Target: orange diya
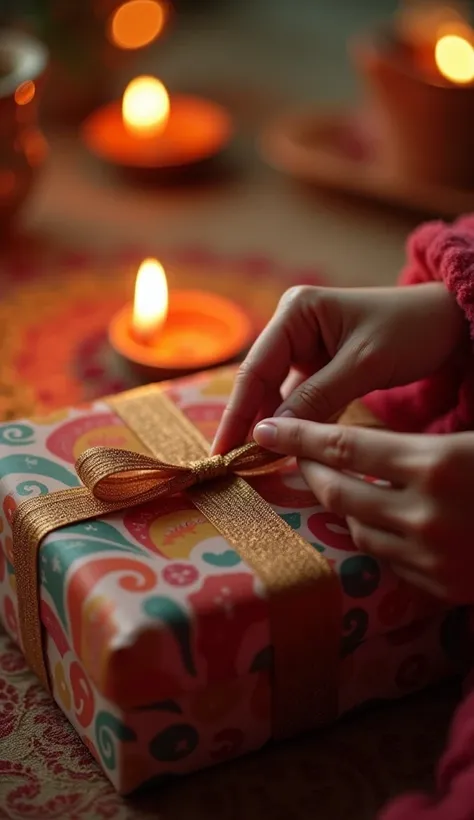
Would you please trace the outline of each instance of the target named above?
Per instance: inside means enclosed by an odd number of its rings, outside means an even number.
[[[142,76],[133,80],[126,88],[122,100],[113,102],[96,110],[85,122],[82,127],[83,140],[90,151],[99,158],[115,165],[127,168],[164,170],[185,168],[214,157],[225,147],[231,138],[232,128],[231,118],[226,110],[214,102],[195,96],[169,95],[163,83],[151,76]]]
[[[172,290],[169,294],[166,275],[162,266],[154,259],[147,259],[141,264],[136,279],[134,301],[114,316],[109,326],[109,341],[116,353],[137,371],[153,379],[163,379],[211,367],[234,359],[249,346],[252,336],[252,327],[249,317],[237,304],[217,294],[196,290]]]

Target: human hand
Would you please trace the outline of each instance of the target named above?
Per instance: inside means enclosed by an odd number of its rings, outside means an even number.
[[[474,603],[474,433],[462,433],[444,436],[407,435],[378,430],[317,423],[287,418],[271,418],[256,426],[253,437],[263,447],[285,455],[296,456],[307,484],[324,507],[347,520],[355,546],[363,552],[390,562],[399,576],[448,603],[459,605]],[[386,482],[383,486],[356,476],[366,476]]]
[[[224,452],[243,443],[258,420],[268,416],[286,414],[322,422],[331,420],[353,400],[372,391],[412,382],[431,374],[446,361],[463,335],[465,324],[464,317],[454,298],[441,283],[430,283],[412,287],[352,289],[305,287],[293,288],[284,295],[274,316],[252,348],[238,374],[233,392],[214,443],[213,452]]]

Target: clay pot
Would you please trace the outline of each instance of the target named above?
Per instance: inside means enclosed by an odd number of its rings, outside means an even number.
[[[461,188],[474,188],[474,150],[471,124],[474,120],[474,84],[463,86],[444,82],[442,77],[423,72],[409,54],[388,32],[380,32],[355,42],[353,53],[356,66],[366,85],[372,122],[376,126],[380,152],[386,165],[407,178]]]
[[[30,190],[47,153],[45,141],[38,127],[38,99],[40,95],[41,83],[47,64],[47,51],[37,40],[13,30],[0,29],[0,231],[4,230],[20,207]]]

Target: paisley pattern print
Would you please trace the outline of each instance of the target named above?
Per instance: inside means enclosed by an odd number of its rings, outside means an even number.
[[[219,533],[185,498],[176,498],[98,520],[69,526],[47,537],[40,551],[41,616],[47,635],[47,652],[55,700],[118,791],[126,794],[145,784],[207,767],[264,746],[271,737],[271,641],[267,603],[258,579]],[[344,523],[322,510],[306,487],[295,465],[288,465],[277,476],[256,478],[252,483],[285,521],[326,556],[340,576],[343,597],[340,702],[341,715],[375,699],[397,699],[453,672],[461,656],[451,651],[452,615],[430,611],[384,565],[355,551]],[[0,425],[0,617],[9,636],[18,641],[17,612],[10,525],[12,513],[25,497],[78,485],[72,463],[85,447],[100,444],[140,449],[141,445],[104,404],[98,402],[43,421]],[[215,432],[233,376],[233,369],[228,368],[172,384],[173,399],[209,439]],[[61,816],[75,814],[70,805]]]

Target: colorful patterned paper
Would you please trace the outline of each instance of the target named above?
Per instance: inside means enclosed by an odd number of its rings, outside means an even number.
[[[186,499],[176,498],[68,527],[47,537],[40,550],[41,616],[47,634],[46,647],[55,699],[118,790],[126,794],[144,783],[206,767],[261,747],[271,738],[271,644],[265,591],[253,572],[201,514]],[[453,635],[459,645],[467,628],[462,612],[444,614],[400,581],[388,568],[355,551],[344,523],[318,505],[293,465],[278,474],[255,479],[252,484],[288,524],[325,555],[340,575],[344,606],[341,649],[340,714],[373,699],[397,697],[420,688],[452,671],[458,660],[452,657]],[[0,426],[0,615],[10,636],[19,641],[10,520],[22,498],[78,485],[73,462],[87,447],[101,445],[143,450],[142,445],[103,401],[63,411],[50,417]],[[212,438],[231,389],[233,369],[227,369],[173,383],[166,388],[172,399],[208,439]]]

